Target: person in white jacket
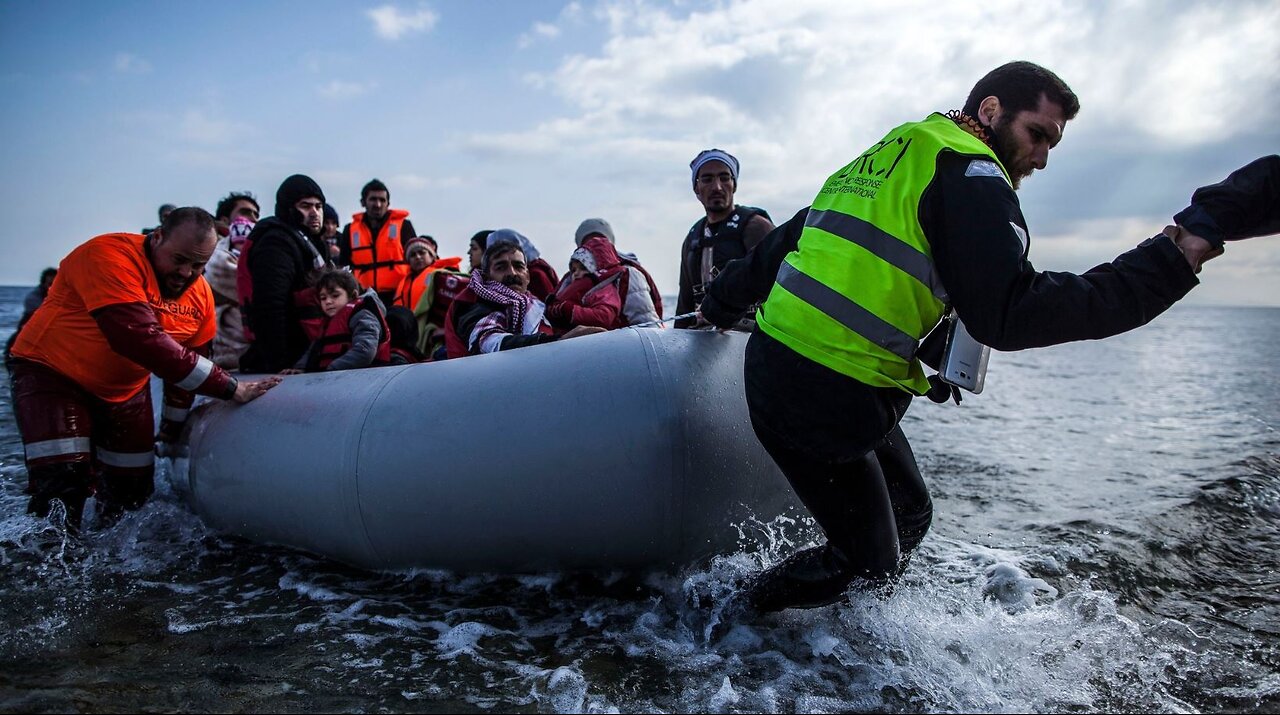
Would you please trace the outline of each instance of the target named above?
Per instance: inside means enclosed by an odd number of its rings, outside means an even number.
[[[237,288],[237,271],[240,249],[255,224],[246,217],[238,216],[230,222],[227,236],[219,240],[215,252],[205,268],[205,277],[214,293],[217,324],[217,333],[213,343],[211,358],[215,364],[226,369],[238,369],[240,358],[249,347],[245,338]]]

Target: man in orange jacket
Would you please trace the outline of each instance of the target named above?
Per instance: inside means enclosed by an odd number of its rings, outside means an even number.
[[[190,207],[171,211],[160,229],[148,235],[119,233],[97,236],[75,249],[63,261],[45,302],[33,316],[15,344],[9,366],[15,414],[24,445],[28,475],[29,512],[44,518],[56,500],[64,505],[67,529],[78,530],[87,497],[96,493],[100,526],[114,522],[126,509],[138,509],[153,492],[154,440],[175,441],[196,393],[248,403],[279,382],[279,378],[243,383],[207,359],[216,330],[213,294],[202,273],[218,242],[213,219],[204,209]],[[160,434],[153,437],[154,420],[148,374],[154,373],[166,382]]]
[[[353,215],[353,221],[345,227],[339,241],[340,253],[338,264],[349,266],[362,286],[376,291],[384,304],[390,305],[408,270],[405,261],[406,242],[416,235],[407,210],[391,209],[389,205],[390,194],[386,184],[375,178],[362,187],[361,204],[365,211]]]

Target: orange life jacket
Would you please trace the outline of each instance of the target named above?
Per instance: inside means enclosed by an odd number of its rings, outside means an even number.
[[[447,269],[454,272],[460,272],[461,257],[448,257],[440,259],[428,266],[419,274],[405,277],[397,291],[396,296],[392,304],[418,313],[423,293],[429,285],[431,273],[443,269]]]
[[[409,215],[409,211],[391,208],[376,237],[365,223],[365,212],[354,214],[349,230],[350,240],[351,270],[363,287],[380,292],[397,290],[408,271],[401,240],[403,222]]]

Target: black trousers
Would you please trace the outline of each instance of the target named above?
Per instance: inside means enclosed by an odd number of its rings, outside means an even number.
[[[749,342],[745,365],[747,399],[755,433],[828,538],[825,544],[800,551],[763,573],[750,588],[749,605],[759,611],[822,606],[839,600],[855,579],[870,587],[886,584],[898,575],[929,529],[933,506],[909,445],[898,424],[910,402],[912,395],[897,389],[871,387],[807,359],[757,329]]]

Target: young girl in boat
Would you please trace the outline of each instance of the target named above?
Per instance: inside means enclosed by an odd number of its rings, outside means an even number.
[[[579,326],[590,326],[610,330],[626,326],[627,322],[622,310],[622,296],[628,273],[612,245],[605,238],[594,236],[587,239],[573,253],[569,264],[570,274],[547,304],[546,317],[553,327],[563,331]]]
[[[373,290],[362,292],[354,276],[345,269],[327,268],[316,279],[315,288],[321,309],[326,316],[321,336],[312,343],[293,369],[286,370],[281,374],[342,370],[390,364],[390,332],[386,322],[386,309]]]

